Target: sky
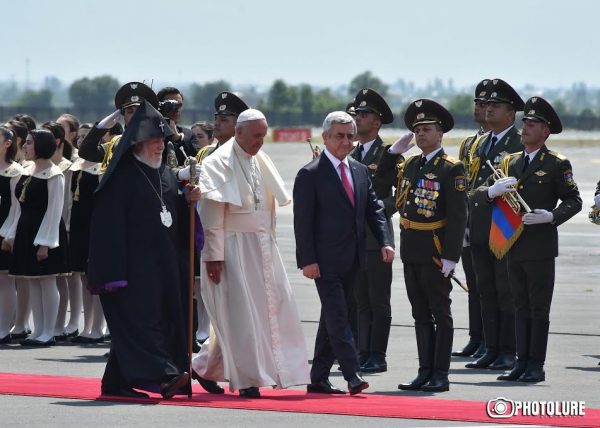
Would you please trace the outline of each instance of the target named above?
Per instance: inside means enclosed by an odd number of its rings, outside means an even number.
[[[469,87],[485,77],[502,78],[517,88],[529,83],[539,87],[568,87],[575,82],[583,82],[590,86],[600,86],[599,28],[600,2],[593,0],[499,0],[437,0],[421,1],[381,0],[305,0],[301,1],[245,0],[128,0],[21,0],[2,3],[2,62],[0,80],[40,82],[47,76],[54,76],[67,83],[77,78],[111,74],[123,82],[135,80],[155,81],[165,84],[204,82],[224,79],[234,86],[249,85],[267,87],[279,77],[290,84],[306,83],[324,87],[348,84],[354,76],[367,70],[391,84],[401,78],[423,86],[435,78],[451,79],[456,87]]]

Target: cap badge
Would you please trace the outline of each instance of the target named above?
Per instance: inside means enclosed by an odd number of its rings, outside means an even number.
[[[135,96],[131,96],[131,102],[137,102],[139,101],[139,97],[134,95]]]
[[[424,118],[425,116],[425,114],[421,112],[422,113],[417,114],[416,118],[418,119],[416,120],[420,120]]]
[[[419,101],[415,101],[415,106],[419,108],[420,108],[422,104],[422,100],[417,100]]]
[[[533,115],[535,114],[535,110],[529,110],[527,114],[529,115]]]
[[[361,101],[360,106],[361,107],[366,106],[366,101]]]
[[[226,93],[222,93],[221,95],[222,99],[225,99],[226,98],[228,94]]]
[[[498,82],[498,79],[495,79],[492,81],[495,86]]]
[[[532,97],[531,100],[532,103],[535,103],[537,101],[537,97]]]
[[[483,80],[482,84],[485,86],[489,83],[489,80],[485,79],[487,80]]]
[[[497,92],[492,92],[490,96],[493,98],[497,97]]]
[[[224,104],[223,104],[219,106],[219,111],[224,111],[226,109],[226,105]]]
[[[130,87],[135,90],[136,88],[137,90],[138,84],[136,83],[132,83],[131,82]]]
[[[362,91],[363,95],[366,95],[367,94],[369,90],[367,89],[363,89]]]
[[[479,97],[484,97],[486,95],[486,91],[481,91],[479,95]]]

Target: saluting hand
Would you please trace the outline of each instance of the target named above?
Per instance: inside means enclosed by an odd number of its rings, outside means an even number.
[[[223,262],[221,261],[207,261],[206,264],[206,268],[209,279],[215,284],[219,284],[220,280],[220,278],[223,266]]]
[[[412,132],[409,132],[401,137],[401,138],[394,142],[394,144],[390,147],[389,152],[395,154],[400,154],[404,153],[414,146],[415,144],[410,142],[414,135]]]
[[[318,263],[313,263],[302,268],[303,274],[306,278],[311,279],[316,279],[320,278],[320,271]]]
[[[45,260],[48,258],[48,250],[49,250],[47,246],[39,246],[36,254],[36,258],[38,262],[44,261]]]
[[[109,129],[113,127],[118,122],[121,113],[120,110],[116,110],[108,116],[103,119],[98,123],[97,128],[102,129]]]
[[[392,263],[394,259],[395,255],[395,249],[390,246],[385,246],[381,248],[381,252],[383,260],[386,263]]]

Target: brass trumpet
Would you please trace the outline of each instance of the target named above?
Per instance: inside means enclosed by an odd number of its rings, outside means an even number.
[[[594,224],[599,225],[600,225],[600,207],[598,207],[594,204],[593,206],[592,204],[591,210],[588,216],[590,221]]]
[[[516,190],[513,192],[509,192],[502,195],[502,197],[516,214],[520,214],[523,210],[527,213],[533,212],[528,205],[518,193]],[[507,177],[504,172],[500,169],[496,169],[490,161],[491,160],[487,160],[486,164],[492,169],[494,181]]]

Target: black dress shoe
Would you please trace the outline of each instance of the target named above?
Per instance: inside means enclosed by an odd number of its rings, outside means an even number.
[[[180,388],[187,384],[189,380],[189,374],[186,372],[184,372],[176,376],[175,376],[168,381],[161,384],[160,391],[161,394],[164,399],[169,399],[173,397],[177,392]]]
[[[354,377],[349,380],[348,381],[348,390],[350,394],[351,395],[355,395],[361,392],[369,387],[369,385],[358,373],[354,375]]]
[[[77,329],[69,333],[67,332],[65,332],[67,339],[70,339],[78,336],[79,334],[79,330]]]
[[[469,341],[461,351],[455,351],[451,353],[452,356],[463,357],[468,357],[475,353],[479,347],[481,341],[477,341],[471,338]]]
[[[361,372],[366,373],[378,373],[387,371],[387,363],[385,357],[379,354],[371,354],[371,357],[367,360],[365,364],[360,367]]]
[[[0,339],[0,344],[10,344],[12,340],[12,338],[11,334],[7,334],[6,336]]]
[[[506,353],[500,353],[496,359],[488,367],[488,369],[493,370],[511,370],[514,366],[516,359],[515,355],[510,354]]]
[[[328,379],[327,379],[312,383],[307,386],[307,392],[315,393],[332,394],[344,394],[346,392],[333,386]]]
[[[149,395],[145,393],[137,391],[131,388],[127,387],[123,387],[118,389],[108,389],[102,388],[101,392],[103,396],[113,396],[133,398],[149,398]]]
[[[220,386],[219,386],[217,382],[210,380],[202,378],[198,373],[192,370],[191,377],[195,380],[201,385],[203,389],[211,394],[224,394],[224,389]]]
[[[31,330],[28,329],[24,331],[17,333],[11,333],[11,335],[12,339],[17,340],[25,339],[31,334]]]
[[[475,361],[465,365],[466,368],[472,368],[479,369],[486,368],[495,361],[498,355],[497,352],[491,351],[487,351],[484,355]]]
[[[47,341],[42,341],[35,339],[25,339],[20,342],[21,346],[38,347],[48,347],[53,346],[57,343],[54,339],[50,339]]]
[[[103,343],[104,341],[104,337],[102,336],[98,338],[93,338],[82,336],[76,336],[71,339],[71,343],[86,344],[94,344]]]
[[[482,340],[477,350],[470,356],[477,359],[482,357],[485,354],[486,350],[485,342],[483,341]]]
[[[59,335],[54,336],[54,340],[57,342],[63,342],[67,341],[67,334],[64,332]]]
[[[416,390],[420,390],[422,386],[428,383],[431,378],[432,373],[432,369],[421,369],[420,367],[417,377],[409,383],[399,384],[397,389],[404,390],[408,390],[412,391]]]
[[[434,370],[433,374],[429,382],[421,387],[421,391],[434,392],[442,392],[449,391],[449,383],[448,376],[447,372],[443,372],[438,370]]]
[[[517,381],[526,370],[527,368],[527,361],[517,360],[513,368],[509,371],[499,376],[498,376],[497,380],[506,381]]]
[[[523,374],[518,380],[519,382],[534,383],[545,381],[545,372],[543,369],[543,367],[538,364],[533,365],[529,364],[527,368]]]
[[[247,388],[241,389],[239,391],[239,396],[243,398],[260,398],[260,392],[258,387],[251,387]]]

